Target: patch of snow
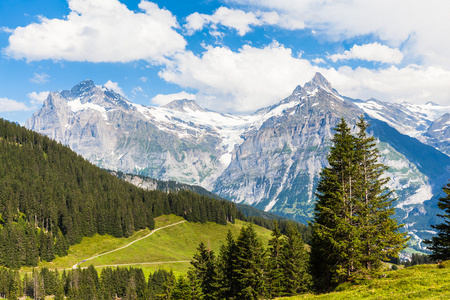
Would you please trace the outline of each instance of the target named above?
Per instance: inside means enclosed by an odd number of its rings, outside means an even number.
[[[416,190],[414,194],[409,197],[404,201],[396,206],[396,208],[400,208],[401,209],[406,205],[417,204],[421,204],[425,201],[430,200],[433,196],[432,189],[430,185],[422,185]]]
[[[67,102],[68,105],[73,112],[76,112],[89,109],[97,111],[101,113],[104,120],[108,120],[108,119],[105,108],[99,105],[87,102],[88,103],[81,103],[80,97],[75,99]]]

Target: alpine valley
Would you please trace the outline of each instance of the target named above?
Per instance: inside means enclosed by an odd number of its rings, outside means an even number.
[[[334,128],[342,117],[352,126],[363,113],[371,125],[368,131],[377,138],[382,162],[390,167],[387,174],[390,178],[389,187],[395,190],[396,218],[414,238],[413,247],[422,248],[421,240],[432,235],[429,225],[436,224],[437,200],[450,175],[450,106],[444,107],[429,102],[425,106],[406,103],[387,103],[373,99],[365,101],[341,96],[322,75],[317,73],[311,81],[295,88],[292,94],[277,104],[260,110],[249,116],[222,114],[201,108],[192,100],[178,100],[161,107],[152,107],[135,104],[109,89],[97,86],[88,79],[69,90],[51,93],[40,109],[26,123],[26,127],[46,135],[68,146],[88,160],[103,168],[142,175],[161,180],[172,180],[202,187],[234,202],[252,205],[260,209],[305,222],[312,218],[315,199],[315,191],[321,170],[326,164]]]

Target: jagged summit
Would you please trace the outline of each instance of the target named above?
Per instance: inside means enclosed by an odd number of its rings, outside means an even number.
[[[333,94],[337,94],[335,90],[333,88],[331,84],[321,73],[317,72],[316,73],[312,80],[306,83],[303,87],[299,84],[293,92],[294,95],[297,94],[307,95],[313,93],[319,88],[329,93]]]
[[[204,111],[204,109],[198,105],[195,101],[196,100],[181,99],[183,100],[175,100],[163,106],[163,107],[168,108],[174,110],[183,111],[187,111],[185,110],[189,109],[193,111]]]
[[[74,86],[71,90],[71,91],[73,94],[77,94],[82,93],[95,87],[95,85],[93,81],[89,79],[87,79]]]

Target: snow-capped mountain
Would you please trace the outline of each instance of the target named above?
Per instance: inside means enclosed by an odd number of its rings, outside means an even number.
[[[326,157],[330,146],[334,128],[343,116],[349,124],[355,124],[358,117],[365,112],[373,125],[369,128],[371,133],[379,139],[378,145],[383,157],[383,162],[389,166],[390,186],[395,189],[398,199],[395,203],[399,220],[408,224],[408,230],[426,230],[430,216],[417,221],[418,216],[426,216],[430,209],[429,200],[440,191],[441,187],[449,177],[450,157],[430,146],[425,145],[413,137],[423,137],[430,145],[437,144],[441,149],[444,142],[437,133],[449,133],[448,115],[443,116],[440,110],[428,103],[419,110],[418,106],[401,106],[370,100],[365,102],[342,97],[321,74],[317,73],[314,78],[303,86],[298,86],[289,97],[270,107],[262,109],[251,115],[239,116],[218,113],[201,108],[192,100],[179,100],[162,107],[150,107],[133,103],[105,87],[96,87],[92,81],[84,81],[68,91],[51,93],[41,109],[27,121],[26,127],[47,135],[69,146],[75,151],[99,166],[109,169],[135,173],[163,180],[174,180],[185,183],[199,185],[233,201],[252,205],[262,209],[304,221],[311,218],[315,199],[314,194],[320,171],[327,163]]]
[[[371,117],[385,122],[402,133],[418,139],[422,142],[432,146],[450,156],[449,142],[450,134],[442,128],[437,128],[438,124],[432,125],[446,114],[450,114],[450,106],[443,106],[430,102],[423,105],[417,105],[406,102],[400,103],[390,103],[379,101],[375,99],[370,99],[366,101],[354,100],[355,104],[359,106],[365,113]]]

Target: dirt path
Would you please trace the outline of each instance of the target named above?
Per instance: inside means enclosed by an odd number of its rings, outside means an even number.
[[[72,268],[74,269],[78,267],[81,264],[85,262],[110,253],[124,249],[137,242],[150,236],[159,230],[173,226],[186,222],[186,220],[182,221],[155,229],[145,236],[135,240],[126,245],[116,249],[106,252],[99,254],[83,260],[75,264]],[[126,265],[131,265],[129,264],[123,264]],[[117,266],[115,265],[110,265],[113,266]],[[181,261],[179,262],[183,262],[185,261]],[[118,264],[116,265],[120,265],[122,264]]]

